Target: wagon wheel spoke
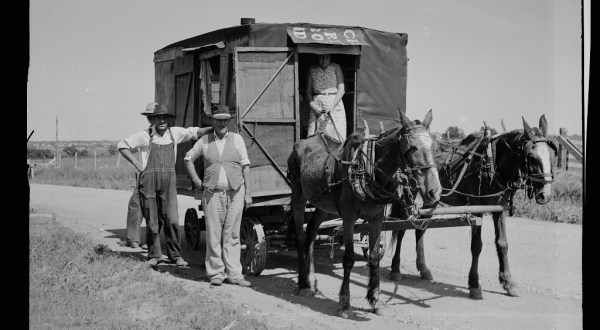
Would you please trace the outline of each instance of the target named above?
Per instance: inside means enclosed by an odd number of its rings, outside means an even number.
[[[184,226],[184,232],[187,245],[192,249],[197,249],[199,245],[199,241],[200,229],[198,216],[196,210],[191,208],[186,211],[185,215]]]
[[[243,247],[241,255],[241,261],[244,273],[251,274],[256,276],[260,274],[264,268],[266,263],[266,244],[264,232],[260,223],[257,219],[249,217],[244,217],[242,221],[240,232],[240,241]]]

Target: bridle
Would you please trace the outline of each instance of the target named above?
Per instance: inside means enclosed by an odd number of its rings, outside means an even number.
[[[381,140],[391,131],[381,133],[376,137],[366,139],[363,143],[362,147],[356,149],[352,158],[348,171],[348,177],[352,185],[355,195],[364,200],[368,199],[376,202],[380,204],[387,204],[396,201],[403,205],[409,206],[413,204],[413,192],[417,190],[420,186],[417,179],[415,177],[415,173],[432,168],[437,168],[434,162],[423,165],[415,166],[410,164],[409,156],[410,152],[419,149],[410,141],[417,136],[426,136],[431,138],[430,134],[423,134],[415,133],[414,130],[420,128],[427,129],[421,125],[414,125],[409,127],[402,127],[398,137],[386,142]],[[398,155],[400,154],[400,165],[392,177],[391,177],[384,172],[374,163],[376,146],[384,146],[392,142],[396,143]],[[376,171],[387,180],[387,184],[383,185],[379,184],[375,179],[375,173]],[[402,199],[395,193],[399,185],[404,191]]]
[[[508,182],[509,189],[514,190],[521,188],[525,189],[529,199],[532,199],[535,189],[532,184],[535,182],[545,184],[550,184],[554,182],[554,174],[552,172],[531,173],[531,168],[527,151],[534,145],[541,143],[546,143],[556,154],[557,150],[552,140],[544,138],[534,138],[532,139],[526,136],[528,135],[519,136],[519,142],[517,146],[517,151],[513,150],[506,140],[504,136],[500,137],[509,151],[516,155],[520,159],[519,166],[519,171],[516,179]],[[528,138],[523,139],[523,136]]]
[[[520,138],[521,143],[518,144],[517,151],[514,151],[506,141],[506,140],[502,135],[502,139],[509,151],[513,153],[518,155],[521,160],[520,165],[520,171],[519,176],[526,181],[529,180],[535,182],[539,182],[545,184],[550,184],[554,182],[554,174],[551,172],[535,173],[531,173],[530,168],[529,158],[527,153],[525,152],[532,147],[527,148],[529,144],[534,145],[540,143],[546,143],[556,154],[557,152],[556,147],[551,140],[543,138],[527,139],[523,141]]]

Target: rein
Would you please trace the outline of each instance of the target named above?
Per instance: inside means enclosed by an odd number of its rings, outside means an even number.
[[[397,201],[404,205],[408,204],[394,193],[399,185],[407,188],[406,191],[410,198],[408,199],[412,202],[412,191],[419,188],[418,182],[414,177],[414,173],[418,171],[435,167],[435,164],[429,164],[422,166],[409,166],[405,156],[410,150],[416,148],[410,143],[410,138],[416,136],[426,136],[422,134],[411,133],[410,131],[423,125],[415,125],[406,129],[408,132],[404,133],[401,132],[399,138],[395,138],[387,143],[382,143],[381,138],[386,135],[381,134],[376,137],[366,137],[361,146],[356,148],[350,161],[344,161],[330,154],[336,160],[339,165],[349,165],[348,170],[348,175],[337,182],[329,185],[331,187],[337,185],[346,180],[350,181],[354,193],[360,200],[375,202],[379,204],[388,204],[392,202]],[[375,163],[376,156],[375,154],[376,146],[384,146],[392,142],[397,142],[398,153],[401,154],[401,165],[391,177],[379,168]],[[387,180],[386,184],[382,185],[375,180],[377,172]],[[403,146],[406,151],[402,152]]]
[[[506,140],[503,136],[502,139],[508,150],[520,157],[524,157],[524,162],[521,163],[519,175],[519,179],[525,178],[524,182],[525,181],[530,180],[530,181],[537,182],[546,183],[550,184],[554,182],[554,176],[552,172],[536,173],[532,174],[529,170],[529,164],[528,157],[523,154],[526,145],[530,142],[534,144],[541,143],[545,143],[554,150],[554,147],[549,139],[528,139],[523,142],[518,144],[518,151],[514,151],[506,141]],[[523,176],[523,172],[528,173]],[[521,136],[518,140],[521,141]],[[546,179],[549,177],[551,179]]]
[[[496,159],[496,146],[498,142],[502,141],[508,150],[519,158],[519,167],[517,177],[511,180],[502,180],[500,172],[498,170],[497,165],[494,161],[492,176],[490,183],[494,182],[502,189],[499,192],[486,195],[475,195],[462,192],[456,190],[463,177],[465,171],[474,155],[484,158],[486,156],[475,152],[481,142],[487,138],[483,135],[477,142],[474,147],[469,149],[465,155],[456,162],[464,161],[463,167],[458,179],[448,193],[442,194],[443,197],[456,193],[470,197],[479,198],[485,198],[501,196],[508,192],[508,201],[511,206],[516,189],[525,189],[529,198],[533,198],[533,187],[532,182],[550,183],[554,182],[554,178],[553,173],[530,173],[528,157],[524,153],[525,147],[529,142],[536,143],[544,142],[554,149],[549,139],[528,139],[518,144],[516,152],[507,141],[505,135],[499,135],[492,138],[488,139],[487,143],[495,143],[493,150],[493,159]],[[480,185],[483,176],[484,166],[479,167],[479,173]],[[454,171],[447,174],[448,176],[454,174]],[[518,138],[521,142],[523,134]],[[454,146],[452,155],[456,153]],[[445,164],[445,168],[450,167]],[[449,190],[444,188],[442,190]]]

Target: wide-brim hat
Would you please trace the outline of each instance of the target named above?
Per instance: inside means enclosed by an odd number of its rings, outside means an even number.
[[[159,104],[155,102],[150,102],[146,107],[145,111],[140,114],[146,116],[149,114],[151,114],[153,113],[155,109]]]
[[[168,111],[167,107],[161,104],[157,104],[155,107],[155,108],[152,113],[147,113],[146,116],[150,118],[151,117],[162,115],[165,116],[175,117],[176,116],[172,113]]]
[[[230,119],[231,117],[228,106],[220,105],[212,108],[212,113],[211,117],[214,119]]]

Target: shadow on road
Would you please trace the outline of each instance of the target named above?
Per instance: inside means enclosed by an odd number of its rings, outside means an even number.
[[[315,296],[309,297],[302,297],[297,295],[297,259],[295,250],[280,250],[269,252],[265,269],[260,276],[244,275],[252,284],[252,290],[284,300],[294,304],[299,304],[320,313],[336,317],[338,308],[338,295],[328,297],[322,292],[317,292]],[[387,279],[389,272],[389,267],[380,267],[381,294],[380,298],[388,307],[409,304],[424,308],[432,307],[428,301],[445,297],[456,297],[469,299],[467,286],[458,286],[441,282],[422,280],[419,275],[403,274],[402,280],[395,282]],[[208,282],[204,264],[205,253],[203,235],[201,236],[201,249],[194,250],[187,246],[184,238],[182,238],[182,256],[188,263],[188,267],[177,267],[167,261],[159,264],[156,270],[160,272],[167,272],[179,278],[201,282]],[[342,284],[343,272],[341,264],[344,251],[342,246],[336,245],[334,249],[334,260],[330,258],[331,246],[321,246],[315,248],[315,271],[318,277],[327,276],[336,280],[336,293]],[[363,261],[367,261],[361,253],[355,253],[356,262],[352,272],[351,284],[360,288],[366,295],[369,272]],[[135,258],[144,263],[147,259],[147,249],[131,249],[124,247],[117,252],[123,256]],[[357,312],[354,317],[354,321],[369,320],[360,315],[368,315],[371,310],[353,306],[353,310]],[[120,246],[125,244],[125,229],[105,229],[121,241]],[[399,291],[425,291],[429,294],[419,294],[428,298],[416,299],[414,294],[404,294]],[[146,244],[145,227],[141,227],[141,244]],[[164,237],[161,232],[161,246],[165,254]],[[490,293],[505,294],[497,291],[484,291]],[[180,232],[183,236],[184,226],[180,226]],[[355,280],[356,275],[360,275],[360,281]]]

